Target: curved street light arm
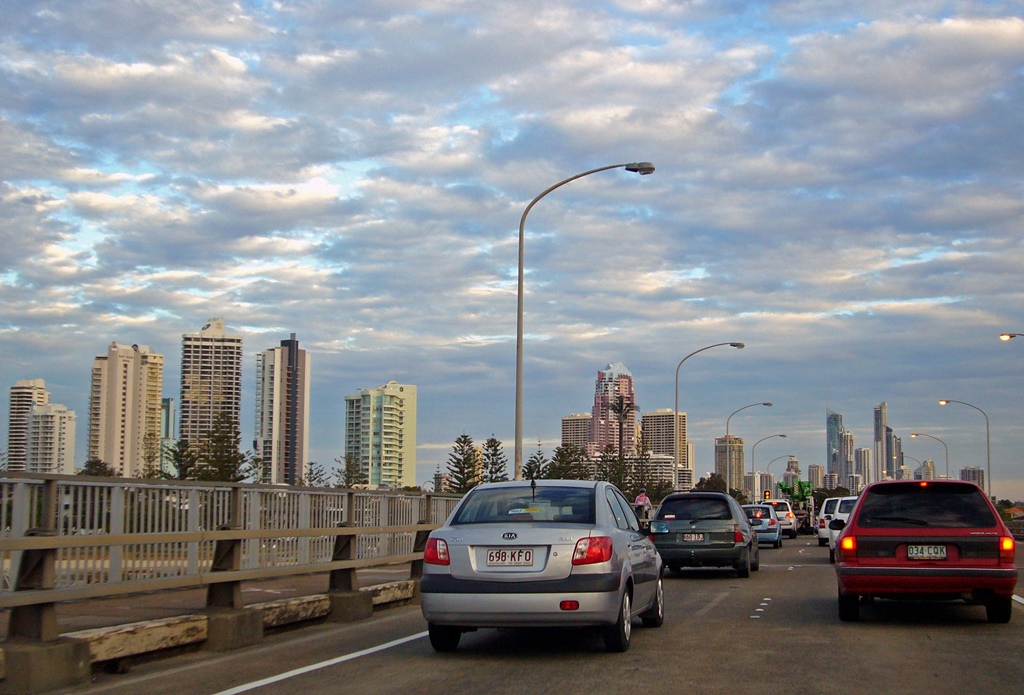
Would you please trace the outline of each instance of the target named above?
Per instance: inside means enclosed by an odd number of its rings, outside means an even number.
[[[927,437],[935,440],[941,443],[945,450],[946,475],[946,479],[949,479],[949,458],[948,447],[942,439],[932,435],[924,433],[912,433],[911,438],[922,437]]]
[[[989,418],[986,412],[977,406],[962,401],[950,399],[940,399],[939,404],[944,406],[950,403],[957,403],[974,409],[981,413],[984,417],[986,425],[986,443],[987,459],[986,482],[986,493],[991,500],[991,464],[990,441],[990,427]]]
[[[726,439],[726,484],[727,486],[726,493],[731,495],[731,473],[732,463],[731,459],[732,443],[730,435],[730,423],[732,416],[746,409],[758,406],[770,407],[774,406],[772,402],[755,402],[742,407],[732,412],[727,418]]]

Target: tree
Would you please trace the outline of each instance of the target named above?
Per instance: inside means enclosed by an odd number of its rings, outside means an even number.
[[[111,477],[117,477],[117,471],[107,463],[97,458],[90,458],[77,473],[79,475],[88,476]]]
[[[620,456],[613,444],[608,444],[601,453],[597,465],[596,478],[610,482],[622,491],[627,490],[630,480],[630,467],[627,461]]]
[[[589,458],[585,449],[570,444],[557,447],[550,462],[544,472],[544,478],[549,479],[566,479],[585,480],[590,479]]]
[[[331,487],[330,477],[326,472],[322,465],[316,462],[308,462],[306,469],[306,476],[300,477],[296,484],[300,486],[304,486],[320,488],[326,488]]]
[[[165,446],[165,452],[168,457],[172,472],[161,471],[161,475],[165,478],[181,480],[194,479],[199,454],[190,444],[186,438],[178,439],[173,445]]]
[[[206,440],[201,448],[195,477],[200,480],[228,482],[240,482],[257,476],[257,469],[261,462],[250,453],[241,453],[240,448],[241,435],[233,418],[225,411],[215,417],[211,430],[206,433]]]
[[[618,395],[614,401],[609,406],[611,413],[615,414],[618,421],[618,450],[620,458],[624,459],[624,437],[625,425],[630,416],[636,409],[635,404],[626,402],[624,395]]]
[[[339,466],[336,476],[336,486],[342,488],[350,489],[358,485],[364,485],[368,483],[368,478],[363,472],[358,460],[353,455],[347,455],[343,460],[339,457],[334,459],[335,463]]]
[[[541,479],[545,477],[545,471],[549,462],[542,450],[538,449],[528,460],[522,469],[522,476],[524,480]]]
[[[694,487],[693,489],[726,492],[726,480],[720,475],[713,473],[707,478],[701,478]]]
[[[646,488],[648,492],[648,496],[654,499],[650,465],[651,455],[651,449],[645,437],[641,436],[638,442],[636,455],[633,460],[630,479],[631,487],[629,494],[635,496],[641,488]],[[673,485],[667,483],[670,491]],[[624,488],[622,492],[627,492]]]
[[[142,453],[143,466],[140,472],[142,478],[151,479],[159,478],[161,474],[160,467],[160,436],[154,432],[149,432],[144,435],[143,442]]]
[[[472,438],[464,433],[456,439],[448,459],[448,471],[450,478],[449,491],[460,494],[466,493],[478,484],[479,459]]]
[[[483,460],[483,482],[502,482],[508,480],[507,463],[507,459],[503,451],[502,442],[496,439],[493,434],[490,438],[486,440],[483,446],[482,456]]]

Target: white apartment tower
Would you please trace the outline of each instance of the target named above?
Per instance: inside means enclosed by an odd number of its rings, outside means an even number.
[[[134,345],[128,346],[112,341],[106,354],[97,356],[93,361],[90,398],[88,458],[101,460],[113,468],[122,477],[142,477],[146,468],[156,469],[159,465],[160,449],[163,365],[164,357],[147,346]]]
[[[566,447],[570,445],[585,449],[587,445],[592,415],[589,413],[578,413],[571,415],[563,416],[561,420],[561,445]]]
[[[204,443],[218,415],[226,412],[237,427],[240,422],[243,345],[241,336],[226,334],[223,317],[208,320],[197,334],[182,334],[181,387],[179,405],[179,439],[186,439],[192,447],[197,447]]]
[[[45,387],[45,383],[43,379],[18,380],[11,388],[9,399],[8,450],[7,469],[11,471],[26,471],[26,451],[28,431],[28,417],[34,405],[48,405],[50,394]]]
[[[44,405],[33,405],[28,416],[24,471],[70,475],[74,474],[75,439],[76,433],[76,414],[60,404],[48,404]]]
[[[268,349],[256,356],[256,392],[254,449],[262,461],[262,483],[299,484],[306,476],[309,428],[310,355],[300,347],[293,332],[290,339],[281,341],[280,347]]]
[[[665,408],[643,414],[641,422],[642,441],[649,449],[652,456],[669,456],[674,460],[678,451],[678,467],[673,466],[675,472],[672,478],[672,483],[676,488],[680,488],[680,471],[685,470],[691,471],[688,479],[692,480],[692,466],[688,457],[689,449],[687,445],[687,419],[685,411],[678,413],[677,423],[673,427],[674,409]]]
[[[415,385],[405,385],[391,381],[377,389],[365,390],[346,396],[345,455],[358,461],[370,485],[391,488],[411,487],[416,485],[416,440],[417,390]]]

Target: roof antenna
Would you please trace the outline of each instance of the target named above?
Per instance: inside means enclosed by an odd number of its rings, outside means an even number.
[[[531,487],[533,498],[534,502],[535,501],[536,491],[536,487],[537,487],[535,479],[531,479]]]

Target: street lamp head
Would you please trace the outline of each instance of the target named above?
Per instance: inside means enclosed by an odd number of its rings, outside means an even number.
[[[919,434],[917,433],[912,433],[910,436],[913,438],[915,438],[919,436]]]
[[[787,438],[787,435],[785,434],[779,434],[778,437],[783,438]]]
[[[650,162],[633,162],[635,163],[630,163],[625,166],[626,171],[637,173],[641,175],[648,175],[655,172],[655,166]]]
[[[948,404],[950,401],[946,399],[941,399],[940,401],[939,399],[939,404],[943,406],[948,405]]]
[[[760,405],[767,407],[772,407],[774,403],[770,402],[764,402]]]
[[[728,344],[730,345],[728,346],[738,349],[743,349],[745,346],[745,344],[741,342],[733,342]]]
[[[1005,342],[1010,340],[1013,338],[1021,336],[1023,334],[1015,333],[1003,333],[998,337]]]

